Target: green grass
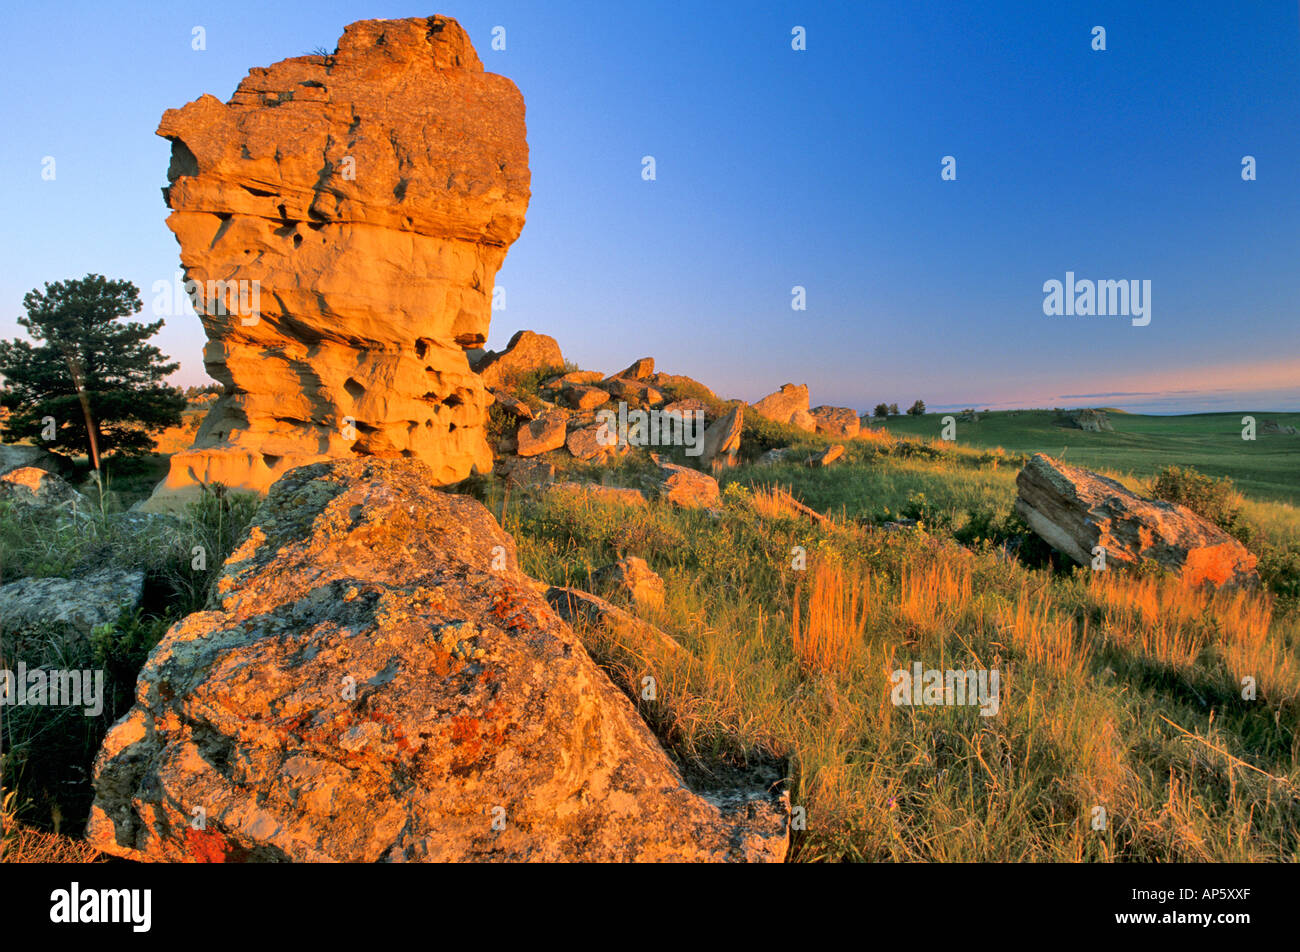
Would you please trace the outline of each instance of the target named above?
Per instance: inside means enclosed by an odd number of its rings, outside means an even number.
[[[1255,441],[1242,440],[1242,413],[1215,413],[1172,416],[1108,413],[1114,432],[1090,433],[1064,424],[1050,409],[984,413],[978,422],[956,422],[957,445],[978,448],[1002,447],[1010,454],[1045,453],[1073,464],[1145,478],[1167,465],[1191,466],[1209,476],[1231,478],[1239,489],[1259,499],[1300,504],[1300,436],[1257,433]],[[937,440],[945,414],[930,413],[920,417],[900,416],[889,418],[884,425],[891,434]],[[1260,425],[1265,419],[1300,428],[1300,413],[1250,413]]]
[[[91,764],[105,732],[133,704],[137,677],[148,654],[173,622],[203,607],[223,563],[245,531],[255,504],[248,496],[208,492],[181,519],[139,518],[116,510],[115,500],[72,521],[54,512],[0,503],[0,583],[23,577],[68,576],[108,565],[141,569],[145,574],[144,597],[140,607],[93,631],[89,637],[44,624],[13,631],[0,624],[0,668],[13,667],[19,659],[31,667],[104,671],[106,705],[98,717],[88,717],[79,709],[33,706],[0,708],[0,798],[10,792],[9,818],[38,831],[80,835],[91,803]],[[195,546],[203,548],[202,566],[195,563]]]

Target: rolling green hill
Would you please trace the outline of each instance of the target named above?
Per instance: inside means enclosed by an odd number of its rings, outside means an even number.
[[[1239,412],[1163,416],[1108,412],[1114,432],[1086,432],[1070,425],[1049,409],[982,413],[978,422],[956,422],[956,444],[979,448],[1001,447],[1012,453],[1045,453],[1075,464],[1146,477],[1167,465],[1191,466],[1211,476],[1229,476],[1245,494],[1260,499],[1300,504],[1300,436],[1262,433],[1263,420],[1276,420],[1280,425],[1300,427],[1300,414]],[[945,413],[930,413],[920,417],[901,416],[888,419],[884,425],[894,435],[939,438]],[[1242,438],[1242,417],[1248,413],[1256,418],[1258,436],[1253,442]]]

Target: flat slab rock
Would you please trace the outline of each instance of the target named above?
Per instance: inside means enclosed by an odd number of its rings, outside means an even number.
[[[1182,505],[1140,497],[1116,481],[1040,454],[1034,456],[1017,476],[1018,497],[1015,508],[1044,541],[1079,564],[1090,565],[1094,547],[1105,548],[1107,564],[1123,565],[1152,560],[1177,574],[1187,585],[1257,586],[1256,557],[1230,535]]]
[[[134,609],[141,603],[145,573],[136,569],[104,568],[76,578],[49,577],[20,579],[0,587],[0,628],[6,631],[26,630],[39,625],[52,627],[71,634],[89,635],[96,626],[116,621],[121,611]]]
[[[634,709],[516,564],[514,543],[479,502],[433,489],[428,468],[416,461],[370,459],[315,464],[292,471],[272,486],[245,541],[224,566],[212,606],[175,624],[152,653],[139,679],[136,705],[108,734],[96,761],[89,841],[103,851],[139,861],[766,861],[785,857],[789,800],[762,787],[715,796],[691,790]],[[205,830],[190,825],[199,807],[207,814]]]

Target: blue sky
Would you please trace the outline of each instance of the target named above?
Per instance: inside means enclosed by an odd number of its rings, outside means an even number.
[[[1191,2],[600,3],[596,2],[250,3],[6,5],[0,24],[5,39],[0,251],[0,336],[14,336],[25,290],[92,271],[135,281],[148,305],[150,285],[175,273],[179,256],[161,197],[169,146],[153,134],[161,113],[208,92],[227,100],[249,68],[334,45],[346,24],[358,19],[447,13],[464,24],[488,69],[513,79],[527,102],[533,193],[527,223],[498,277],[508,305],[493,316],[491,346],[526,327],[556,336],[570,360],[609,372],[650,354],[664,371],[694,375],[725,395],[756,399],[787,381],[810,384],[814,402],[858,407],[923,398],[931,407],[1095,404],[1173,412],[1209,409],[1300,409],[1300,334],[1296,334],[1300,246],[1300,6],[1295,1]],[[1151,280],[1151,323],[1139,328],[1123,317],[1046,317],[1042,283],[1070,271],[1082,278]],[[198,318],[172,316],[158,341],[183,367],[177,382],[204,383]],[[942,156],[956,157],[957,180],[941,181]],[[807,311],[791,310],[793,286],[807,288]],[[657,180],[641,179],[642,155],[656,157]],[[506,27],[506,51],[490,50],[491,29]],[[791,50],[793,26],[806,27],[807,51]],[[1258,180],[1242,181],[1244,155],[1257,158]],[[193,26],[206,29],[207,50],[190,49]],[[1091,49],[1093,26],[1106,27],[1106,51]],[[56,158],[56,180],[41,180],[43,157]]]

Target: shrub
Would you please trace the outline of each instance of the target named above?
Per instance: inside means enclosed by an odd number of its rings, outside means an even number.
[[[1236,526],[1243,500],[1228,477],[1218,479],[1205,475],[1190,467],[1169,466],[1158,472],[1150,487],[1151,494],[1156,498],[1185,506],[1197,514],[1230,533]]]

